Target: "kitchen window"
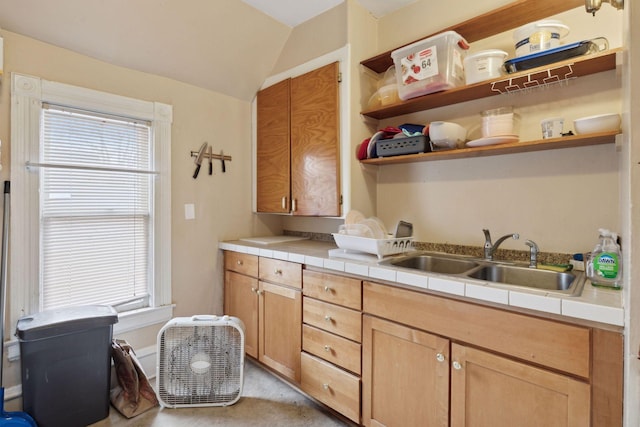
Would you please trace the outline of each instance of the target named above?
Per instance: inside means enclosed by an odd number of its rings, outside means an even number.
[[[166,320],[171,317],[170,258],[170,147],[171,105],[133,99],[13,73],[12,77],[11,216],[9,285],[11,290],[10,316],[13,322],[25,314],[72,305],[101,304],[115,305],[121,314],[116,329],[122,331]]]

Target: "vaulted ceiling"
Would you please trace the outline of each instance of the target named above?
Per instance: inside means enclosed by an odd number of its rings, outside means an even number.
[[[249,101],[272,70],[294,27],[344,2],[344,0],[77,0],[0,0],[0,28],[80,53],[112,64],[167,77]],[[416,0],[356,0],[378,17],[411,3]]]

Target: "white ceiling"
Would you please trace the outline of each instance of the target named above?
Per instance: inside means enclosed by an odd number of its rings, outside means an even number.
[[[248,4],[290,27],[294,27],[344,2],[344,0],[241,0]],[[416,1],[417,0],[356,0],[374,16],[378,18],[383,16]]]
[[[251,100],[259,88],[272,71],[284,46],[294,27],[344,2],[340,0],[110,0],[0,0],[0,28],[76,52],[112,64],[173,79],[245,100]],[[374,17],[380,17],[417,0],[356,0],[369,10]],[[12,46],[6,46],[5,50],[9,52]]]

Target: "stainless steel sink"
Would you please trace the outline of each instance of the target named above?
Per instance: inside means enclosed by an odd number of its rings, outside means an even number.
[[[585,279],[584,273],[560,272],[529,268],[522,266],[454,255],[427,253],[421,253],[381,261],[380,264],[432,273],[446,274],[466,278],[471,278],[510,286],[534,289],[564,296],[576,296],[581,294]]]
[[[421,270],[421,271],[445,274],[461,274],[470,270],[478,266],[477,262],[471,260],[444,256],[424,255],[409,256],[398,259],[393,259],[384,263],[398,267]]]
[[[569,295],[574,295],[581,291],[584,280],[583,273],[577,275],[570,272],[557,272],[545,270],[503,265],[492,265],[486,265],[471,272],[467,276],[472,278],[511,285],[531,288]]]

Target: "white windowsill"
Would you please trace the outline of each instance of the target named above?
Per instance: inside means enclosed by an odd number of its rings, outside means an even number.
[[[156,324],[168,322],[173,316],[173,310],[175,306],[172,304],[166,306],[151,308],[147,308],[135,310],[118,314],[118,322],[113,325],[113,333],[114,337],[120,334],[132,331]],[[14,336],[11,339],[5,342],[5,347],[7,351],[8,361],[14,361],[20,358],[19,342]]]

